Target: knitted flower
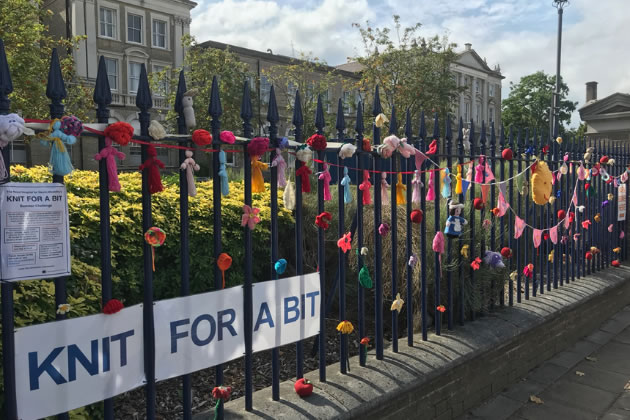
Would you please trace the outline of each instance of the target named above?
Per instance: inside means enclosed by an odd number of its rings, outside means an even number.
[[[258,208],[252,208],[247,205],[243,205],[243,213],[242,217],[241,226],[248,226],[250,230],[253,230],[258,223],[260,222],[260,218],[258,216],[260,209]]]
[[[269,145],[269,138],[263,137],[254,137],[247,146],[247,150],[250,156],[260,156],[264,154],[267,150]]]
[[[468,257],[469,259],[469,246],[470,245],[466,244],[464,245],[463,245],[460,251],[461,256],[467,259]]]
[[[113,314],[118,312],[124,308],[124,306],[122,302],[116,299],[110,299],[104,307],[102,312],[105,314]]]
[[[61,118],[61,129],[65,134],[70,135],[77,137],[81,135],[83,128],[82,122],[76,117],[73,115],[69,116],[65,116]]]
[[[133,127],[129,123],[123,122],[116,122],[107,126],[104,131],[105,136],[111,138],[115,142],[122,146],[124,146],[128,144],[132,138],[134,131]]]
[[[376,127],[381,128],[385,125],[385,123],[389,122],[388,118],[382,113],[381,113],[376,116],[374,123]]]
[[[354,331],[354,327],[350,321],[345,320],[340,322],[336,328],[340,333],[345,334],[350,334]]]
[[[388,234],[390,230],[390,226],[387,223],[383,223],[379,226],[378,231],[381,236],[384,236]]]
[[[396,298],[393,302],[390,310],[393,311],[395,310],[398,311],[399,314],[404,304],[404,300],[401,298],[400,293],[397,293]]]
[[[338,247],[345,253],[351,249],[351,240],[352,242],[351,236],[351,232],[348,232],[340,238],[337,243]]]
[[[322,135],[318,134],[313,134],[312,136],[307,139],[306,144],[312,148],[314,150],[318,151],[322,151],[326,149],[327,145],[326,137]]]
[[[224,143],[230,144],[234,144],[236,139],[234,135],[231,131],[222,131],[220,134],[220,140]]]
[[[371,146],[370,139],[368,138],[363,138],[362,143],[362,150],[368,152],[372,151]]]
[[[444,305],[440,305],[436,308],[439,312],[443,313],[447,310],[446,309]]]
[[[58,305],[57,314],[63,315],[67,313],[71,310],[71,305],[67,303],[62,304]]]
[[[368,248],[364,246],[364,247],[361,248],[360,253],[363,256],[367,256],[368,254]]]
[[[621,251],[621,247],[617,247],[613,249],[613,252],[616,253],[620,253]]]
[[[319,227],[325,230],[329,229],[329,223],[332,219],[332,217],[331,213],[327,212],[323,212],[316,216],[315,224]]]
[[[192,137],[192,141],[198,146],[205,146],[211,144],[212,140],[212,136],[211,135],[207,130],[200,129],[193,131]]]
[[[479,270],[482,260],[478,257],[476,257],[475,260],[472,261],[470,265],[472,267],[474,271]]]

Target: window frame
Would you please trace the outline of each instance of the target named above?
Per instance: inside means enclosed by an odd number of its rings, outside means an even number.
[[[169,22],[168,18],[156,17],[155,18],[152,14],[151,19],[151,47],[155,48],[167,50],[169,49]],[[164,46],[157,45],[155,41],[156,41],[156,35],[157,33],[154,26],[157,22],[164,23],[164,32],[162,35],[164,38]]]
[[[139,87],[140,74],[139,72],[137,76],[138,84],[135,91],[131,89],[132,83],[131,85],[132,75],[131,69],[133,64],[137,64],[140,68],[140,73],[141,71],[141,65],[143,64],[147,65],[144,62],[136,61],[132,59],[128,59],[127,64],[127,94],[131,95],[133,94],[137,94],[137,87]]]
[[[269,104],[270,94],[272,84],[268,77],[263,74],[260,77],[260,90],[259,95],[260,99],[263,104]]]
[[[145,45],[144,38],[144,23],[145,17],[143,12],[133,9],[126,9],[126,37],[127,43],[138,45]],[[129,36],[130,24],[130,16],[139,17],[140,19],[140,26],[139,31],[140,37],[140,41],[131,40]],[[135,27],[133,30],[137,30]]]
[[[118,40],[118,8],[110,7],[109,3],[105,5],[99,4],[98,9],[98,23],[99,27],[98,32],[98,36],[102,38],[107,39]],[[104,22],[102,13],[105,10],[111,12],[113,18],[111,23]],[[108,36],[102,32],[102,25],[112,25],[112,36]]]
[[[491,97],[495,97],[495,85],[494,83],[490,83],[488,84],[488,88],[489,96]]]
[[[107,66],[107,60],[112,61],[115,63],[116,67],[116,86],[117,87],[113,88],[111,83],[109,83],[110,87],[110,91],[117,92],[119,91],[120,83],[120,78],[121,74],[120,69],[120,59],[104,55],[105,63],[106,67],[106,71],[108,78],[108,83],[109,81],[109,76],[110,76],[108,67]]]

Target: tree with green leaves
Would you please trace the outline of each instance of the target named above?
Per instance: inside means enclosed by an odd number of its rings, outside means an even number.
[[[332,87],[342,84],[340,76],[326,64],[326,62],[312,55],[301,52],[299,58],[293,59],[290,64],[273,66],[269,69],[263,69],[263,73],[273,85],[279,103],[286,103],[286,111],[284,115],[288,124],[292,125],[292,116],[295,103],[295,95],[298,90],[300,94],[300,103],[304,117],[304,134],[308,136],[315,132],[314,119],[318,96],[322,96],[322,104],[325,114],[326,125],[325,130],[327,134],[335,133],[334,120],[337,109],[336,104],[333,104],[329,93]],[[329,106],[332,112],[326,113]]]
[[[524,128],[536,129],[537,133],[549,133],[550,127],[550,109],[555,88],[555,76],[547,75],[542,70],[538,72],[522,77],[517,84],[510,82],[510,94],[502,103],[502,119],[505,127]],[[577,103],[566,99],[569,92],[568,86],[561,81],[560,99],[558,112],[560,136],[566,131],[564,126],[570,122],[572,112],[576,110]]]
[[[68,39],[55,39],[49,33],[49,29],[46,23],[53,13],[45,7],[42,0],[1,0],[0,5],[0,38],[3,39],[14,88],[13,93],[9,95],[12,111],[22,113],[25,118],[47,118],[49,114],[49,101],[45,94],[47,82],[47,77],[52,49],[57,48],[60,55],[60,63],[63,77],[66,84],[67,96],[65,101],[66,113],[75,115],[83,120],[94,119],[92,89],[79,81],[74,70],[74,60],[72,54],[65,54],[76,47],[80,37]]]
[[[208,114],[208,107],[210,99],[213,76],[218,76],[221,103],[223,111],[221,118],[221,124],[225,129],[237,131],[242,125],[240,114],[244,82],[252,75],[248,72],[248,65],[240,61],[236,55],[230,51],[199,46],[194,37],[184,36],[182,42],[186,52],[182,68],[166,69],[161,72],[152,74],[150,78],[151,90],[155,91],[166,82],[171,84],[167,96],[167,103],[174,104],[176,95],[179,72],[184,68],[187,90],[195,90],[194,105],[197,128],[201,128],[209,130],[211,118]],[[169,125],[174,128],[177,114],[172,106],[167,112],[166,118]],[[252,90],[252,102],[255,102],[255,86],[249,86]]]
[[[459,90],[450,70],[450,66],[458,58],[454,49],[456,45],[448,41],[447,37],[424,37],[419,35],[420,23],[404,28],[400,25],[400,17],[394,15],[394,33],[388,28],[373,28],[368,21],[365,26],[353,24],[359,30],[363,43],[364,53],[354,58],[364,67],[361,73],[361,80],[355,84],[355,88],[359,89],[368,100],[372,97],[375,87],[379,86],[381,100],[384,112],[389,115],[394,104],[400,114],[409,108],[414,118],[423,110],[427,112],[438,112],[441,116],[451,111],[452,105],[457,98]],[[367,113],[366,118],[372,118],[371,113]]]

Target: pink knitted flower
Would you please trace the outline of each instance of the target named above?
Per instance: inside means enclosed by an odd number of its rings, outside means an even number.
[[[264,154],[267,150],[269,145],[269,138],[263,137],[254,137],[250,142],[247,147],[248,153],[252,156],[260,156]]]
[[[234,144],[236,139],[234,134],[230,131],[222,131],[220,134],[220,140],[224,143],[230,144]]]

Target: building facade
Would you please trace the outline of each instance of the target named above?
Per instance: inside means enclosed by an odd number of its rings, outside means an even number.
[[[618,92],[601,99],[597,98],[597,82],[588,82],[586,85],[586,99],[585,103],[579,110],[581,119],[586,125],[586,135],[588,139],[593,140],[597,139],[617,141],[630,142],[630,94],[620,93]]]
[[[172,69],[182,65],[185,52],[182,46],[182,37],[190,32],[190,13],[197,3],[187,0],[49,0],[44,2],[44,6],[53,12],[48,25],[53,36],[62,37],[85,36],[73,52],[77,74],[83,83],[95,84],[99,59],[102,55],[105,59],[112,98],[110,122],[124,121],[139,129],[135,98],[139,81],[141,65],[145,65],[149,77],[168,68]],[[83,169],[97,169],[98,165],[92,158],[97,152],[97,142],[92,138],[84,138],[71,149],[74,166]],[[121,148],[127,157],[119,166],[123,169],[136,169],[140,164],[140,146],[130,145]],[[49,152],[44,148],[36,147],[25,150],[25,164],[47,164]],[[169,83],[164,82],[153,93],[153,108],[158,111],[169,108],[166,98]],[[159,148],[160,158],[169,168],[178,167],[177,151]],[[160,119],[164,116],[156,112],[151,118]]]

